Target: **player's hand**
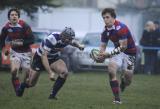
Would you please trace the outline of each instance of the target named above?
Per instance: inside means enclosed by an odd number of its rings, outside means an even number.
[[[56,79],[56,77],[55,72],[51,71],[49,73],[49,78],[51,81],[55,81]]]
[[[104,62],[105,58],[104,52],[100,51],[98,55],[98,57],[96,61],[97,62]]]
[[[9,50],[5,49],[4,50],[4,55],[7,56],[9,55]]]
[[[111,57],[110,53],[106,52],[103,52],[101,50],[98,56],[99,60],[104,60],[106,58],[110,58]]]
[[[106,58],[111,58],[111,54],[107,52],[106,51],[104,55],[105,57]]]
[[[79,48],[79,50],[83,51],[85,47],[83,44],[80,44],[78,48]]]

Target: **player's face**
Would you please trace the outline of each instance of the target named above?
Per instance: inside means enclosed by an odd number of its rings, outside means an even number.
[[[105,24],[107,27],[112,27],[113,23],[114,25],[115,18],[111,17],[112,16],[108,13],[107,13],[102,16]]]
[[[73,39],[72,38],[64,37],[66,36],[62,37],[62,42],[68,44],[70,44],[71,43]]]
[[[9,19],[12,25],[13,24],[14,25],[18,23],[19,17],[17,12],[16,11],[12,11],[10,14]]]

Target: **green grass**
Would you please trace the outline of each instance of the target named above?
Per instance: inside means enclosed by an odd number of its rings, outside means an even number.
[[[49,100],[47,99],[53,83],[52,81],[48,80],[48,76],[46,73],[42,73],[40,77],[39,81],[36,87],[30,89],[25,91],[24,96],[20,98],[15,96],[11,83],[10,79],[11,77],[9,73],[1,72],[0,75],[0,109],[160,109],[160,76],[138,75],[134,75],[133,82],[131,86],[126,90],[125,91],[121,96],[124,103],[120,105],[116,105],[112,104],[112,93],[109,84],[108,79],[108,75],[104,73],[87,73],[89,72],[84,73],[70,74],[70,75],[64,86],[60,92],[59,91],[58,98],[59,98],[57,101],[53,100]]]

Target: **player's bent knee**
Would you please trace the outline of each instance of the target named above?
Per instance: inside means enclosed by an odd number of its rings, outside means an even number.
[[[60,72],[60,77],[63,78],[67,78],[68,76],[68,72],[62,72],[61,74]]]
[[[15,69],[13,70],[11,70],[11,72],[12,76],[16,77],[17,75],[17,71],[19,70]]]

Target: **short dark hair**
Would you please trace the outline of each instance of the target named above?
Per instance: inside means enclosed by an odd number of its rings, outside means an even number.
[[[108,13],[112,16],[110,17],[116,18],[116,14],[114,9],[112,8],[105,8],[104,10],[103,8],[101,15],[102,13],[102,16],[107,13]]]
[[[20,13],[19,9],[15,8],[13,8],[9,10],[8,13],[8,19],[10,19],[10,15],[12,11],[13,11],[17,12],[19,19],[20,17]]]

